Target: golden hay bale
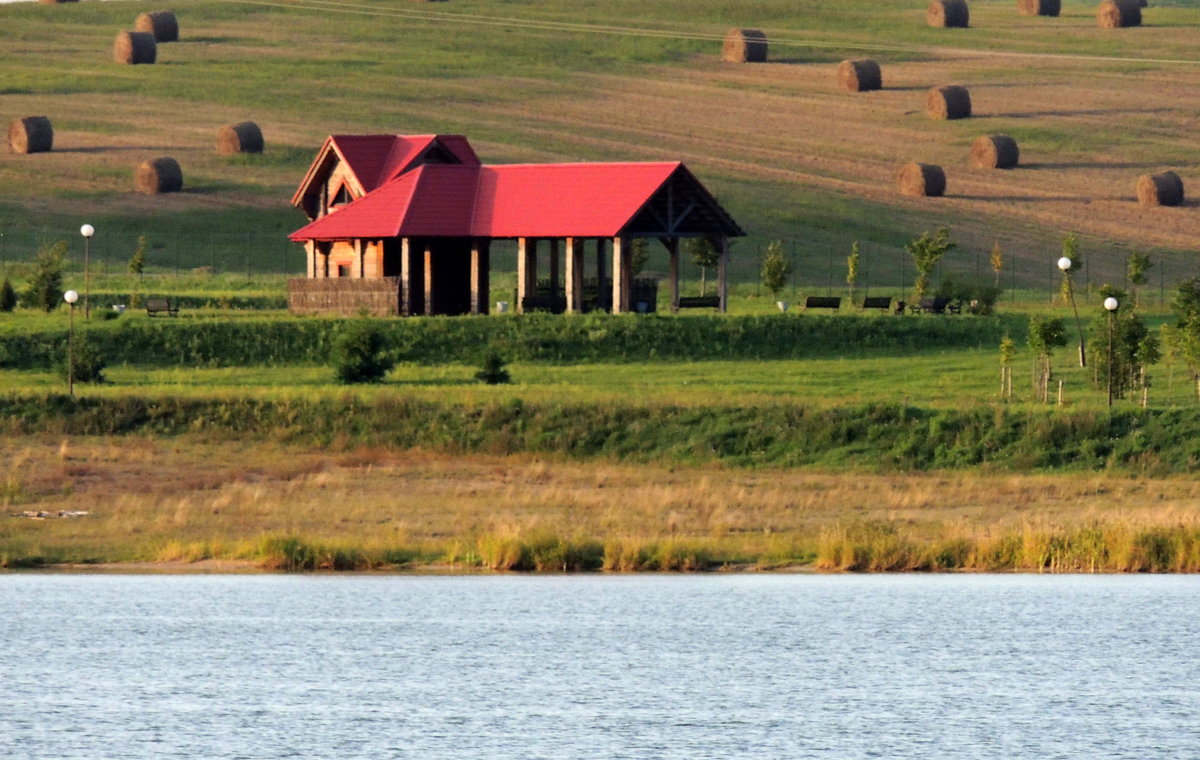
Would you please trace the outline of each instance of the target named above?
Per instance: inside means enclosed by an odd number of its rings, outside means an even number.
[[[1102,28],[1112,29],[1139,26],[1141,25],[1141,6],[1138,0],[1103,0],[1098,7],[1097,14],[1098,25]]]
[[[1143,175],[1137,180],[1136,191],[1139,204],[1143,206],[1179,206],[1184,200],[1184,188],[1181,178],[1171,170],[1159,174]]]
[[[179,41],[179,31],[177,19],[173,11],[166,11],[157,11],[139,14],[135,19],[134,30],[140,32],[152,33],[156,42],[164,42]]]
[[[248,121],[224,127],[218,132],[217,143],[217,153],[224,156],[245,153],[262,153],[264,146],[264,140],[260,129],[257,124],[251,121]]]
[[[766,36],[762,31],[754,29],[729,29],[723,44],[722,53],[722,60],[729,62],[765,62],[767,58],[768,44]]]
[[[928,6],[927,15],[927,25],[934,27],[942,27],[965,28],[969,27],[969,11],[966,0],[932,0]]]
[[[1043,16],[1056,17],[1060,15],[1061,9],[1061,0],[1018,0],[1018,13],[1022,15],[1033,16]]]
[[[1017,142],[1011,136],[997,134],[981,136],[973,142],[970,152],[971,163],[974,167],[984,169],[1008,169],[1017,166],[1019,162],[1019,148]]]
[[[944,194],[946,186],[946,179],[944,171],[940,166],[913,162],[902,167],[897,176],[899,191],[904,195],[922,197],[938,197]]]
[[[135,174],[135,190],[140,193],[151,195],[173,192],[178,192],[182,189],[183,179],[180,167],[176,160],[170,157],[162,157],[145,161],[138,165]]]
[[[53,130],[50,120],[44,116],[35,116],[15,119],[10,125],[8,132],[8,142],[11,149],[14,153],[25,154],[51,151],[53,144]]]
[[[145,32],[137,32],[123,31],[117,34],[114,44],[114,60],[119,63],[132,64],[155,64],[157,47],[153,34]]]
[[[935,119],[948,120],[966,118],[971,117],[972,107],[969,91],[965,87],[954,85],[931,88],[928,92],[926,102],[926,109],[929,116]]]
[[[882,86],[881,70],[877,62],[869,59],[845,60],[839,65],[836,76],[838,84],[842,89],[853,92],[880,90]]]

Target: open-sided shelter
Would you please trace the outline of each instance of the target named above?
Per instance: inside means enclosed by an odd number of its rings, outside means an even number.
[[[289,236],[306,247],[307,278],[289,283],[289,302],[293,311],[377,312],[403,315],[480,314],[489,311],[489,256],[492,240],[516,240],[518,249],[517,310],[540,309],[571,312],[603,310],[619,313],[636,310],[630,248],[634,238],[656,238],[669,252],[672,308],[679,307],[679,242],[686,237],[707,237],[721,254],[718,269],[719,309],[726,308],[728,239],[745,233],[681,162],[483,165],[463,135],[340,135],[328,137],[292,200],[312,221]],[[545,275],[539,279],[539,248],[549,251]]]

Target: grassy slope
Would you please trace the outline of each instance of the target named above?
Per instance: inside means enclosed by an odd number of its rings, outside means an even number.
[[[125,260],[140,232],[152,239],[151,265],[276,271],[296,265],[282,236],[300,220],[285,203],[322,137],[332,131],[465,132],[489,161],[641,158],[653,154],[684,155],[755,237],[743,244],[735,276],[754,279],[754,254],[767,238],[803,240],[798,255],[804,281],[829,280],[827,250],[841,251],[860,238],[879,278],[902,276],[898,246],[921,230],[943,223],[962,226],[971,246],[984,250],[997,228],[1012,236],[1010,257],[1028,260],[1054,245],[1064,222],[1005,223],[1002,208],[982,227],[972,213],[921,208],[812,183],[812,167],[780,176],[752,168],[772,162],[744,150],[779,136],[748,121],[746,139],[730,146],[711,134],[694,142],[685,133],[632,111],[624,124],[563,120],[558,114],[583,101],[623,103],[622,87],[681,84],[680,75],[709,59],[726,27],[756,25],[769,31],[776,60],[825,63],[874,48],[889,61],[939,60],[937,47],[1135,57],[1145,55],[1150,33],[1156,58],[1194,58],[1190,37],[1200,11],[1156,7],[1151,28],[1107,35],[1094,28],[1091,3],[1067,2],[1063,18],[1035,25],[1014,15],[1007,0],[972,4],[973,28],[953,35],[923,26],[921,8],[906,0],[816,2],[799,16],[793,2],[672,2],[648,4],[626,0],[598,4],[572,0],[494,3],[470,0],[433,8],[365,0],[330,11],[302,3],[258,4],[194,0],[178,7],[184,41],[162,46],[156,66],[126,67],[106,62],[112,35],[140,9],[128,2],[0,7],[9,42],[0,53],[0,111],[52,114],[62,152],[40,157],[0,157],[0,259],[23,257],[41,240],[70,236],[83,216],[98,226],[97,256]],[[1054,120],[1032,118],[988,125],[1016,133],[1027,147],[1072,158],[1114,148],[1114,122],[1055,127]],[[166,152],[183,161],[189,192],[175,198],[143,199],[127,191],[135,160]],[[209,149],[217,126],[248,117],[263,123],[270,148],[261,158],[221,159]],[[730,79],[719,85],[754,95],[757,109],[771,109],[771,97],[801,95],[782,75],[751,82]],[[665,37],[586,33],[524,25],[531,20],[661,31]],[[1143,133],[1138,144],[1156,162],[1163,155],[1187,158],[1187,140]],[[1098,70],[1175,76],[1179,66],[1097,63]],[[1031,80],[1030,64],[1004,60],[992,74],[997,82]],[[682,124],[714,107],[711,88],[701,101],[681,100],[675,118]],[[1086,241],[1099,258],[1122,250],[1099,235]],[[967,140],[968,127],[947,127],[953,140]],[[1028,263],[1020,272],[1027,283],[1042,278]],[[957,267],[974,272],[975,262],[964,254]]]

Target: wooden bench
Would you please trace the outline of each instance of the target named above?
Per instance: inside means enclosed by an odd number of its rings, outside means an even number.
[[[720,300],[719,296],[693,296],[687,297],[681,296],[678,300],[678,308],[719,308],[720,304]]]
[[[863,310],[870,309],[879,309],[886,312],[891,309],[892,298],[889,296],[878,296],[874,297],[865,297],[862,306]]]
[[[145,305],[148,315],[152,317],[160,313],[165,313],[171,316],[178,316],[178,305],[173,306],[168,299],[162,298],[146,299]]]
[[[805,303],[805,309],[822,308],[826,308],[836,310],[840,308],[841,297],[836,297],[807,296]]]

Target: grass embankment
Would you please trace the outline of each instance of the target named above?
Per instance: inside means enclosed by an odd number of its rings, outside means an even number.
[[[291,570],[437,569],[443,571],[680,571],[724,569],[800,569],[868,571],[927,570],[1173,572],[1200,572],[1200,525],[1193,509],[1200,487],[1194,480],[965,473],[845,474],[629,464],[352,448],[340,452],[183,438],[90,438],[39,436],[2,442],[5,513],[39,508],[53,513],[45,520],[0,519],[0,565],[11,567],[130,562],[211,568],[210,559],[231,567]],[[77,519],[53,517],[58,509],[90,511]]]

